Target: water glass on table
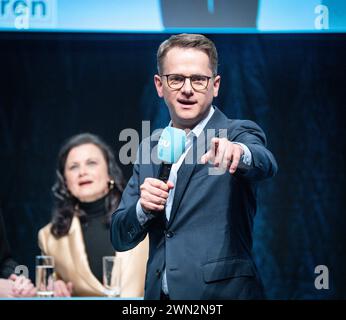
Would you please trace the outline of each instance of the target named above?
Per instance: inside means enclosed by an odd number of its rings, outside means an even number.
[[[54,297],[54,282],[55,278],[54,267],[54,258],[51,256],[36,256],[36,281],[37,297]]]
[[[120,297],[121,293],[121,258],[118,256],[107,256],[103,257],[103,282],[105,289],[105,295],[109,297]]]

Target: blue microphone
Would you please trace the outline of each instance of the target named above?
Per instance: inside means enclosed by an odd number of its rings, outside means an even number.
[[[167,183],[172,165],[172,164],[176,163],[185,150],[186,134],[184,130],[168,126],[164,129],[162,133],[158,142],[158,147],[157,149],[158,153],[158,157],[162,162],[159,173],[158,179]]]

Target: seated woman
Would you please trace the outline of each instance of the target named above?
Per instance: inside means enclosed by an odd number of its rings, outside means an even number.
[[[104,296],[105,288],[102,283],[102,257],[114,255],[114,250],[110,241],[109,227],[111,216],[120,202],[124,184],[121,170],[116,163],[111,149],[97,136],[85,133],[70,137],[61,149],[58,158],[58,164],[56,181],[52,189],[56,200],[56,206],[53,212],[52,222],[39,231],[39,245],[43,253],[54,257],[57,276],[60,281],[55,282],[55,296],[68,296],[72,294],[78,296]],[[121,280],[121,297],[140,297],[144,295],[144,288],[146,265],[148,254],[148,239],[144,239],[135,249],[115,254],[122,257]]]
[[[18,276],[14,273],[16,268],[18,264],[12,259],[7,241],[3,219],[0,210],[0,297],[4,297],[8,298],[15,297],[32,297],[36,295],[36,291],[33,285],[29,279],[22,276]]]

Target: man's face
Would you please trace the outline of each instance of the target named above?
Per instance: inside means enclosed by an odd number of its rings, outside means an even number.
[[[169,50],[166,55],[163,62],[163,75],[174,74],[190,77],[188,76],[198,75],[211,77],[208,84],[207,88],[202,90],[195,90],[191,85],[190,79],[186,79],[184,84],[181,89],[173,89],[169,87],[165,76],[161,77],[157,75],[154,76],[155,84],[159,97],[163,97],[169,109],[170,114],[174,127],[185,129],[191,129],[203,119],[207,116],[214,97],[217,97],[220,83],[220,76],[212,77],[212,72],[210,65],[209,57],[202,51],[191,48],[186,49],[176,47]]]

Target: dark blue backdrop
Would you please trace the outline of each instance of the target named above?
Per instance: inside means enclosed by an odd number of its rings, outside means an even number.
[[[346,244],[345,233],[346,227],[344,187],[345,179],[345,130],[346,74],[345,70],[346,38],[344,34],[243,34],[239,35],[209,35],[215,42],[219,52],[221,82],[221,93],[215,104],[231,118],[246,118],[256,121],[266,132],[269,144],[279,163],[279,173],[274,179],[261,183],[258,212],[255,222],[254,252],[269,299],[317,299],[346,298],[345,254]],[[117,152],[122,145],[118,138],[121,130],[125,128],[141,129],[141,120],[152,120],[152,129],[165,126],[169,120],[166,107],[157,97],[153,85],[156,48],[167,35],[75,34],[21,34],[1,33],[0,38],[0,66],[1,74],[0,97],[0,201],[13,254],[17,261],[29,266],[33,278],[34,256],[39,253],[37,245],[37,231],[49,221],[52,198],[49,190],[53,182],[56,157],[60,145],[64,139],[75,133],[87,131],[101,135]],[[317,290],[314,285],[314,267],[321,264],[326,265],[330,273],[330,290]],[[127,178],[131,175],[131,166],[122,166]]]

